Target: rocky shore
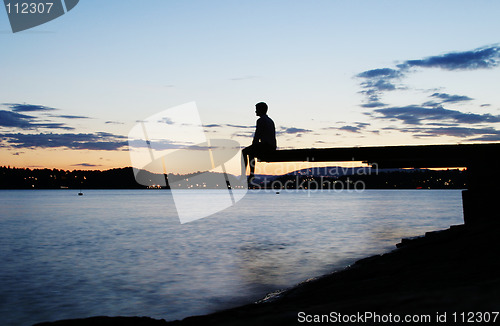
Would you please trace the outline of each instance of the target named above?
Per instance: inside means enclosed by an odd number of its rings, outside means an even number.
[[[500,307],[500,223],[481,226],[454,225],[447,230],[427,233],[423,236],[411,239],[403,239],[392,252],[363,259],[345,269],[301,284],[267,300],[207,315],[189,317],[179,321],[156,320],[145,317],[97,317],[37,324],[37,326],[90,325],[272,325],[304,324],[308,321],[348,324],[347,320],[367,324],[389,324],[399,318],[414,318],[422,322],[428,317],[432,325],[444,321],[458,325],[469,321],[490,318],[490,324]],[[500,324],[500,315],[495,321]]]

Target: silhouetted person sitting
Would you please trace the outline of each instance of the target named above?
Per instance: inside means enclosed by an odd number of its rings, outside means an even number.
[[[262,102],[256,104],[256,115],[260,117],[257,121],[254,137],[251,145],[243,149],[244,167],[245,169],[241,175],[246,175],[246,170],[249,162],[250,164],[250,175],[248,179],[249,183],[253,180],[255,168],[255,158],[261,158],[267,154],[275,151],[277,146],[275,131],[275,126],[273,120],[267,116],[268,107],[266,103]]]

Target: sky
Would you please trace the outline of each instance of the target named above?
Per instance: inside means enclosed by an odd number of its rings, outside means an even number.
[[[254,113],[256,102],[265,101],[269,106],[269,115],[276,124],[278,145],[281,149],[500,142],[500,38],[499,1],[189,1],[154,0],[134,1],[112,0],[82,0],[74,9],[57,19],[29,30],[12,34],[6,11],[0,7],[0,166],[72,169],[104,169],[131,166],[127,134],[141,121],[170,108],[195,101],[207,137],[233,140],[245,147],[251,143],[256,117]]]

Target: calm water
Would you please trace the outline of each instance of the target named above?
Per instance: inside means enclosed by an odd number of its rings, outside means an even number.
[[[257,300],[269,292],[291,286],[303,280],[344,267],[362,257],[391,250],[400,239],[462,223],[461,192],[453,190],[369,190],[362,192],[283,192],[279,195],[269,192],[250,192],[233,207],[207,218],[180,225],[169,190],[87,190],[82,197],[73,190],[0,191],[0,319],[2,325],[29,325],[36,322],[101,315],[138,315],[173,320],[196,314],[201,314]]]

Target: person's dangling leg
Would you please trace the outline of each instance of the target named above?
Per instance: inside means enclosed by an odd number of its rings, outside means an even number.
[[[255,169],[257,161],[257,158],[259,158],[263,152],[264,148],[262,144],[260,143],[256,143],[258,144],[254,144],[251,146],[251,150],[249,153],[250,174],[248,181],[249,185],[253,183],[253,181],[255,173]]]
[[[249,186],[251,185],[254,178],[256,162],[257,162],[257,158],[259,157],[263,150],[263,146],[259,143],[258,143],[247,147],[242,150],[244,165],[245,166],[242,166],[243,171],[242,172],[242,176],[246,174],[247,166],[250,165],[250,173],[247,180]]]
[[[244,164],[242,167],[243,171],[242,172],[242,176],[246,176],[246,174],[247,166],[250,165],[250,174],[247,179],[247,183],[250,185],[254,177],[255,168],[256,160],[256,151],[259,149],[254,145],[252,145],[247,147],[242,150]]]
[[[250,158],[250,178],[253,178],[254,176],[256,161],[256,157],[252,155],[248,158]]]
[[[246,172],[248,164],[248,157],[250,149],[250,147],[247,147],[242,150],[243,162],[241,174],[242,177],[246,176]]]

